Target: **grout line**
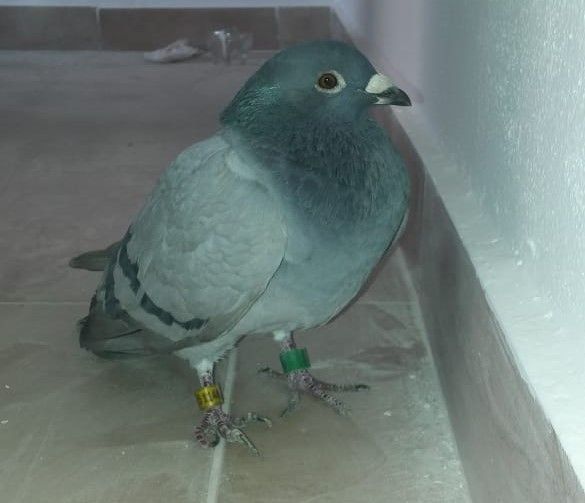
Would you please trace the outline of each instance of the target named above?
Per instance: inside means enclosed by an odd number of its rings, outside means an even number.
[[[277,46],[277,50],[281,50],[283,48],[282,39],[281,15],[281,7],[277,6],[274,9],[274,14],[276,26],[276,34],[277,38],[276,42]]]
[[[98,40],[97,39],[98,46],[98,50],[103,51],[104,49],[103,37],[101,21],[101,8],[99,5],[95,7],[95,12],[96,28]]]
[[[209,477],[208,488],[206,503],[217,503],[219,496],[219,487],[223,470],[224,459],[225,455],[226,443],[223,437],[214,449]],[[237,356],[237,348],[233,348],[228,357],[228,364],[226,374],[224,394],[224,411],[228,414],[230,413],[232,392],[235,380]]]
[[[18,170],[18,166],[14,165],[13,169],[9,173],[2,184],[0,186],[0,194],[1,194],[7,191],[9,186],[10,186],[11,182]]]

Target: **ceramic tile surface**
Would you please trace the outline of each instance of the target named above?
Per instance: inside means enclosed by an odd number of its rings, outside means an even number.
[[[302,40],[319,40],[331,38],[330,19],[332,15],[330,9],[326,7],[280,7],[277,12],[279,28],[279,38],[281,47],[287,47],[296,43]]]
[[[2,502],[45,502],[49,503],[171,501],[185,503],[199,500],[206,493],[210,453],[197,448],[189,437],[196,415],[189,379],[170,360],[121,362],[103,361],[78,348],[75,331],[75,321],[85,314],[86,305],[0,304],[0,481]]]
[[[93,7],[59,6],[14,6],[0,5],[0,49],[56,49],[60,50],[73,49],[80,49],[91,50],[100,48],[99,31],[96,21],[96,13]]]
[[[253,59],[249,65],[229,67],[200,62],[165,66],[145,63],[139,53],[34,53],[4,52],[0,64],[4,88],[0,96],[2,140],[0,150],[5,160],[0,170],[0,254],[0,300],[71,301],[86,300],[95,284],[86,282],[87,274],[68,269],[67,262],[75,253],[102,247],[120,238],[158,176],[185,147],[212,134],[218,127],[217,115],[260,62]]]
[[[352,409],[349,417],[340,416],[312,398],[304,397],[298,410],[284,420],[278,416],[286,404],[287,390],[285,383],[257,373],[256,369],[266,364],[278,368],[278,346],[268,338],[247,339],[242,343],[238,354],[239,370],[235,393],[234,413],[239,415],[251,410],[275,418],[273,429],[266,432],[262,426],[250,427],[249,432],[264,456],[259,460],[251,459],[246,451],[233,445],[228,448],[220,501],[227,503],[243,501],[266,502],[312,501],[317,502],[415,502],[436,503],[469,501],[440,395],[420,332],[415,305],[408,299],[407,288],[402,279],[401,263],[395,257],[387,261],[366,293],[348,310],[328,326],[298,334],[297,343],[309,349],[314,376],[336,383],[367,383],[372,387],[368,391],[335,394]]]
[[[220,450],[206,452],[195,445],[191,432],[199,417],[192,396],[196,376],[173,358],[106,362],[78,349],[75,322],[86,313],[88,299],[100,275],[67,269],[67,260],[76,253],[108,244],[119,237],[160,173],[182,149],[216,130],[218,113],[261,61],[253,58],[249,66],[217,66],[201,61],[172,65],[147,65],[138,53],[0,53],[0,70],[4,88],[0,96],[2,140],[0,147],[0,364],[0,482],[2,503],[137,502],[210,502],[208,482]],[[217,474],[219,502],[468,502],[464,483],[439,390],[423,338],[415,301],[410,296],[402,261],[396,255],[386,262],[364,296],[329,326],[298,335],[299,344],[309,347],[315,375],[334,381],[369,383],[372,390],[342,396],[353,413],[343,418],[310,398],[304,398],[298,411],[285,421],[277,417],[286,400],[286,385],[256,374],[259,364],[277,365],[278,348],[268,337],[245,340],[240,347],[232,403],[234,414],[254,410],[273,417],[273,429],[252,425],[247,431],[264,454],[256,459],[239,445],[227,445],[222,472]]]

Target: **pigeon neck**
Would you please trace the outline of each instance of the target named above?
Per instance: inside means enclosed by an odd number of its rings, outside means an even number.
[[[386,136],[372,119],[365,117],[358,122],[333,125],[319,120],[310,121],[290,127],[282,124],[278,127],[258,127],[257,123],[250,128],[234,126],[226,128],[227,134],[232,137],[231,143],[245,151],[274,174],[284,195],[295,200],[296,206],[302,209],[312,219],[329,223],[336,222],[341,225],[374,217],[384,211],[400,165],[391,161],[395,156]]]

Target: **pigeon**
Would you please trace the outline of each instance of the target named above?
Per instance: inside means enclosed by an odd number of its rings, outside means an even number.
[[[187,361],[197,372],[201,386],[196,394],[203,415],[193,434],[202,447],[215,447],[221,438],[246,445],[255,455],[259,452],[243,429],[252,420],[270,424],[270,419],[252,412],[239,419],[223,411],[220,389],[214,378],[214,367],[243,337],[270,334],[280,344],[284,373],[265,368],[268,374],[286,379],[291,394],[284,415],[296,409],[302,392],[311,395],[343,414],[348,410],[331,392],[365,389],[366,385],[337,385],[321,381],[312,376],[306,348],[298,348],[292,333],[326,324],[354,299],[385,252],[398,237],[406,220],[409,197],[409,178],[403,161],[384,131],[368,113],[372,106],[387,105],[410,106],[410,99],[391,79],[377,72],[367,58],[354,47],[338,41],[307,42],[283,50],[264,63],[244,85],[221,114],[218,133],[183,150],[164,173],[120,241],[103,250],[89,252],[71,260],[72,267],[104,271],[90,304],[89,313],[80,323],[80,345],[105,359],[173,354]]]

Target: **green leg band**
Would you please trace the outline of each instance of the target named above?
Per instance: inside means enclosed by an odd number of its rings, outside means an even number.
[[[307,350],[306,348],[297,348],[286,351],[280,353],[280,359],[282,367],[285,373],[290,373],[298,370],[302,370],[310,368],[310,362]]]

